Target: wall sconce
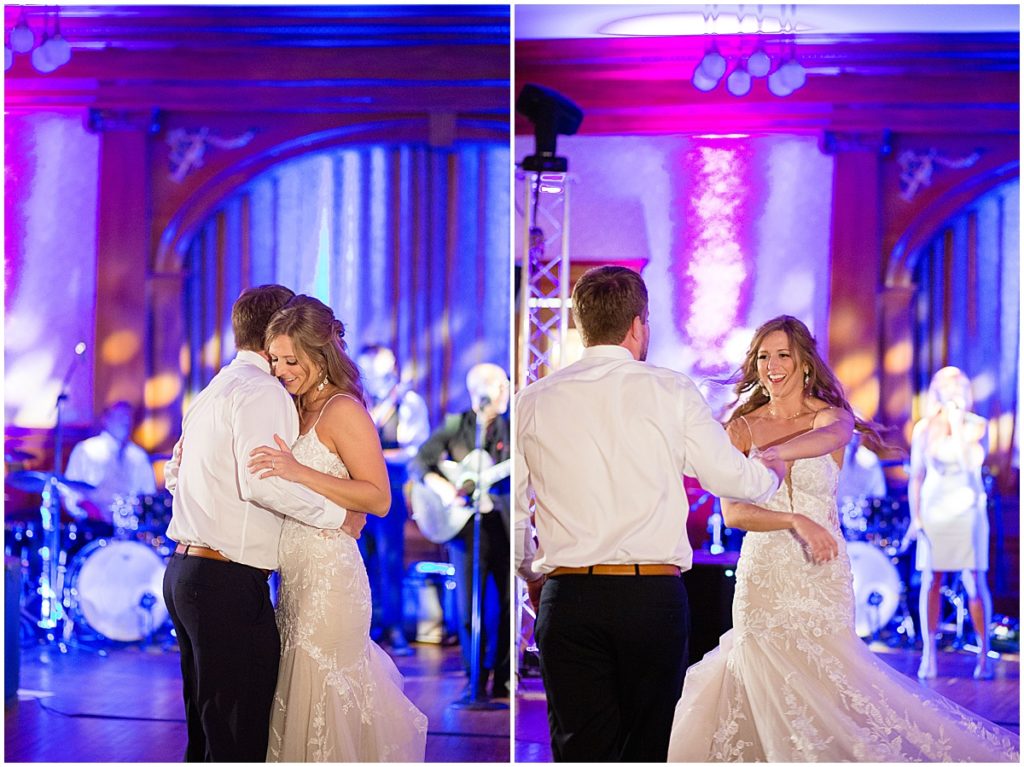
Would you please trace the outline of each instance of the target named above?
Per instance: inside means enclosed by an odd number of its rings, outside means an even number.
[[[34,68],[42,74],[47,74],[66,64],[71,59],[71,46],[61,34],[60,28],[59,9],[44,15],[41,43],[35,46],[35,35],[30,27],[24,10],[23,9],[18,21],[10,32],[8,38],[8,43],[5,47],[5,71],[10,70],[13,64],[15,54],[23,54],[31,52],[31,61]],[[52,17],[53,31],[49,31]]]

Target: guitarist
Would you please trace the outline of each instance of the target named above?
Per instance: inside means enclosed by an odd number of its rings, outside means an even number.
[[[473,409],[456,415],[449,415],[442,426],[432,433],[409,464],[409,474],[419,478],[442,497],[451,497],[459,493],[472,496],[473,487],[456,488],[440,472],[438,463],[444,459],[459,461],[477,447],[484,449],[497,464],[510,458],[508,407],[510,384],[508,376],[502,368],[489,362],[471,367],[465,380]],[[488,614],[486,600],[481,598],[481,643],[478,698],[491,697],[503,698],[509,696],[510,660],[509,648],[510,614],[509,584],[510,562],[509,553],[510,483],[507,478],[491,486],[489,493],[494,509],[481,516],[481,539],[480,543],[482,592],[485,596],[488,575],[493,580],[499,599],[496,634],[486,630]],[[455,569],[456,588],[460,614],[460,640],[465,671],[470,674],[471,652],[474,523],[472,517],[448,544],[450,560]],[[493,685],[489,691],[486,682],[493,669]],[[466,694],[472,693],[467,683]]]
[[[404,574],[404,529],[408,515],[403,488],[407,475],[407,464],[430,432],[427,406],[422,397],[401,382],[396,356],[392,350],[382,345],[368,344],[361,348],[356,359],[362,378],[371,416],[377,428],[386,461],[391,489],[392,507],[385,517],[368,516],[359,545],[370,579],[373,602],[372,628],[374,636],[397,657],[413,654],[402,631],[402,586]]]

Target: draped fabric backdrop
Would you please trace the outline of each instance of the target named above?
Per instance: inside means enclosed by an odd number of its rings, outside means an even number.
[[[917,293],[913,373],[917,396],[914,419],[921,418],[926,390],[935,371],[951,364],[962,369],[972,379],[975,411],[989,419],[989,467],[997,477],[1001,492],[1016,492],[1016,477],[1019,467],[1016,427],[1018,407],[1020,276],[1019,247],[1019,181],[1015,180],[984,194],[945,225],[935,238],[920,251],[914,268]]]
[[[989,419],[987,465],[994,482],[992,524],[992,573],[996,594],[1004,593],[1017,578],[1006,550],[1009,539],[1020,539],[1015,513],[1003,514],[1000,507],[1016,498],[1019,492],[1018,399],[1020,279],[1019,246],[1019,181],[1014,180],[982,196],[946,224],[933,240],[919,251],[914,280],[918,287],[916,311],[913,374],[916,396],[914,419],[921,418],[928,385],[935,372],[948,364],[961,368],[973,382],[974,411]]]
[[[184,353],[185,405],[235,353],[230,323],[230,306],[243,287],[276,282],[325,301],[345,324],[349,352],[354,356],[363,343],[381,343],[395,349],[406,381],[427,400],[433,425],[447,412],[469,408],[464,382],[468,368],[483,361],[509,367],[509,152],[507,144],[495,142],[457,142],[451,150],[417,145],[365,145],[323,152],[276,166],[237,190],[210,217],[188,245],[183,299],[186,337]]]

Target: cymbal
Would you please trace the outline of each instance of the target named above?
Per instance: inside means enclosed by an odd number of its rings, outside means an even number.
[[[43,472],[26,470],[13,472],[6,477],[6,482],[15,488],[30,493],[40,493],[53,475]],[[56,482],[66,488],[81,492],[95,489],[94,485],[83,481],[71,480],[58,477]]]
[[[6,448],[4,454],[4,459],[5,463],[21,462],[39,457],[34,454],[26,451],[15,448]]]

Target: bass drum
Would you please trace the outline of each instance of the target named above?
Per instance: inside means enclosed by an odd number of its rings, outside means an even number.
[[[855,606],[855,623],[857,635],[867,637],[884,628],[892,619],[898,609],[902,585],[897,569],[883,551],[874,545],[863,541],[847,542],[847,550],[851,565]]]
[[[76,621],[84,623],[95,632],[111,640],[126,642],[141,640],[150,636],[169,619],[162,593],[166,563],[152,547],[138,541],[99,539],[84,547],[75,559],[70,572],[70,608]]]

